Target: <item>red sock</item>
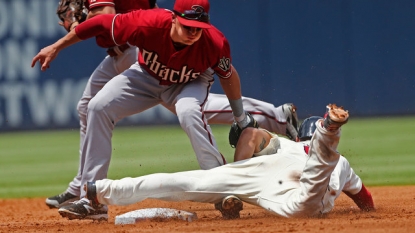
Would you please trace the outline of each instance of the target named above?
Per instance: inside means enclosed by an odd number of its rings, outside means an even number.
[[[352,199],[361,210],[367,211],[371,211],[375,209],[371,193],[367,190],[365,186],[362,183],[362,187],[361,189],[358,193],[353,195],[347,192],[343,192]]]

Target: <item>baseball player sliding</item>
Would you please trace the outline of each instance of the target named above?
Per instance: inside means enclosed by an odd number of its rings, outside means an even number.
[[[203,114],[203,109],[216,74],[229,101],[235,120],[242,129],[258,124],[243,108],[239,76],[231,62],[230,47],[226,38],[220,31],[210,24],[209,13],[210,6],[208,0],[176,0],[173,11],[163,9],[139,10],[124,14],[103,14],[91,18],[78,25],[65,36],[53,44],[42,49],[32,60],[32,67],[39,61],[42,71],[46,70],[61,50],[84,39],[95,37],[98,44],[104,48],[128,44],[139,47],[138,62],[122,73],[113,78],[89,101],[87,109],[87,127],[81,147],[81,160],[85,162],[79,167],[81,176],[79,185],[83,185],[88,181],[106,178],[111,156],[111,142],[112,132],[117,122],[127,116],[141,112],[156,105],[161,104],[169,109],[174,109],[181,126],[188,136],[202,169],[208,169],[225,164],[225,159],[219,152],[210,128]],[[59,209],[62,216],[72,215],[79,216],[85,213],[92,219],[107,216],[107,207],[103,206],[99,211],[93,213],[89,211],[89,202],[85,197],[85,192],[81,190],[79,201]]]
[[[207,203],[220,203],[223,199],[231,195],[239,200],[255,205],[260,206],[273,213],[285,217],[295,217],[316,216],[333,210],[335,199],[343,192],[353,199],[360,209],[367,211],[375,210],[370,192],[366,189],[361,180],[354,172],[347,160],[336,151],[340,138],[340,127],[348,121],[349,115],[343,108],[335,105],[328,105],[329,110],[325,118],[321,118],[306,120],[303,127],[309,129],[315,129],[315,133],[308,131],[312,136],[311,140],[299,142],[295,142],[269,133],[261,129],[251,128],[243,129],[236,148],[247,145],[241,141],[259,139],[268,141],[267,145],[260,149],[260,144],[253,143],[250,150],[243,150],[244,156],[249,158],[208,170],[199,170],[180,172],[168,174],[153,174],[140,177],[117,180],[105,179],[87,183],[84,187],[87,192],[87,197],[91,202],[92,207],[98,209],[103,205],[127,205],[150,198],[168,201],[191,201]],[[241,208],[237,209],[237,214],[230,215],[220,207],[224,216],[233,217],[238,216]],[[268,152],[276,150],[273,154],[265,156],[260,152],[264,150]],[[257,157],[251,158],[253,154]]]

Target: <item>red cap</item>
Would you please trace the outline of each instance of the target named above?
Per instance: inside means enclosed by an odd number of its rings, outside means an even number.
[[[178,16],[177,18],[182,25],[191,27],[202,28],[210,28],[211,26],[209,18],[209,14],[210,5],[208,0],[176,0],[173,9],[174,13]]]

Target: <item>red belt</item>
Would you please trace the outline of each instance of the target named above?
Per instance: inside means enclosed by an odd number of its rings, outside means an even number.
[[[119,46],[109,48],[108,50],[107,48],[107,53],[110,57],[114,57],[122,54],[124,54],[122,53],[130,47],[128,44],[124,44]]]

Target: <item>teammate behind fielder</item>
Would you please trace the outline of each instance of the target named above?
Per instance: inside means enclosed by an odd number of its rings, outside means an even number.
[[[329,105],[330,108],[326,117],[315,122],[315,131],[310,141],[296,142],[270,134],[260,129],[248,128],[243,131],[240,140],[253,139],[258,138],[253,131],[261,131],[266,133],[272,138],[271,149],[277,149],[276,153],[269,155],[255,154],[259,157],[250,158],[208,170],[197,170],[166,174],[154,174],[133,178],[126,178],[119,180],[104,179],[86,183],[85,188],[92,207],[99,209],[101,205],[129,205],[150,198],[168,201],[191,201],[207,203],[217,203],[227,196],[232,195],[245,202],[262,207],[275,214],[285,217],[293,217],[316,216],[331,211],[334,206],[334,201],[342,191],[349,195],[361,209],[368,211],[374,210],[372,197],[363,184],[361,180],[354,172],[347,160],[337,152],[337,147],[340,137],[340,127],[348,121],[349,113],[342,108],[335,105]],[[255,142],[246,153],[246,157],[251,157],[253,153],[260,153],[269,146],[262,149],[258,148]],[[238,148],[243,144],[238,142]],[[68,214],[69,219],[74,216]],[[265,137],[260,135],[259,140]]]
[[[61,50],[84,39],[95,37],[100,46],[105,47],[126,44],[137,46],[140,50],[137,62],[121,74],[113,78],[89,101],[87,112],[87,127],[83,144],[81,146],[81,158],[85,160],[84,164],[80,167],[81,185],[89,181],[106,178],[112,151],[111,142],[112,132],[117,122],[125,117],[138,113],[160,104],[177,114],[181,127],[187,134],[202,169],[208,169],[225,164],[225,159],[219,152],[210,128],[203,114],[203,108],[214,80],[214,73],[218,76],[222,87],[230,103],[235,120],[242,129],[258,123],[244,110],[241,97],[240,79],[236,69],[232,66],[229,43],[223,34],[210,24],[209,13],[210,6],[208,0],[176,0],[173,11],[163,9],[139,10],[124,14],[106,14],[96,16],[80,24],[73,30],[53,44],[42,49],[32,60],[32,67],[39,61],[42,71],[46,70]],[[71,205],[62,207],[59,211],[63,217],[69,212],[81,214],[87,210],[89,202],[85,197],[85,192],[81,189],[80,200]],[[88,219],[107,217],[107,207],[103,206],[99,212],[88,213]]]
[[[78,200],[81,193],[81,186],[83,175],[88,173],[83,171],[83,167],[91,167],[85,164],[91,161],[85,159],[85,154],[82,153],[82,145],[84,144],[87,127],[87,110],[89,102],[108,81],[128,68],[137,61],[138,48],[127,44],[114,46],[106,47],[108,54],[95,69],[89,78],[81,98],[78,103],[77,107],[80,123],[80,143],[78,172],[74,179],[70,182],[66,191],[58,195],[53,196],[46,199],[46,205],[52,208],[58,208],[71,202]],[[60,24],[69,32],[79,25],[79,21],[88,20],[98,15],[106,14],[125,13],[135,10],[142,9],[148,9],[157,7],[155,0],[61,0],[58,5],[57,14],[61,20]],[[76,17],[66,17],[79,14],[79,10],[88,15],[79,19]],[[101,161],[105,161],[104,157]]]

